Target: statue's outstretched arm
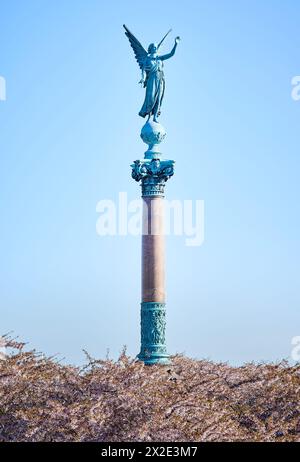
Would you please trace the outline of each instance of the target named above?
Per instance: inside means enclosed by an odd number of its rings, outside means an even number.
[[[173,48],[170,53],[160,56],[160,59],[163,61],[168,59],[174,56],[177,46],[180,40],[180,37],[176,37],[174,46],[173,47]]]

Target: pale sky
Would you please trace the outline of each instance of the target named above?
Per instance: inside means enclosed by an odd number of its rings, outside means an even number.
[[[184,237],[170,236],[167,240],[167,340],[169,353],[183,352],[189,356],[239,364],[253,360],[275,360],[290,357],[292,336],[300,336],[299,243],[299,140],[300,102],[292,99],[291,79],[300,74],[299,3],[293,0],[216,0],[175,2],[168,0],[160,2],[80,0],[34,1],[0,0],[0,74],[6,81],[6,101],[0,101],[0,190],[1,218],[0,251],[0,287],[1,333],[12,331],[32,347],[51,355],[58,353],[72,363],[80,364],[84,359],[82,348],[97,357],[104,357],[108,348],[114,358],[125,344],[133,357],[139,352],[140,238],[131,236],[99,237],[96,232],[96,204],[103,199],[117,200],[120,192],[127,192],[129,200],[139,198],[140,188],[131,178],[130,163],[143,156],[145,148],[139,136],[143,121],[138,115],[143,99],[143,90],[137,85],[141,75],[121,26],[124,22],[145,45],[159,40],[171,26],[173,30],[163,46],[166,53],[171,49],[175,35],[182,36],[176,56],[165,64],[166,92],[161,120],[168,133],[163,147],[164,157],[176,160],[176,172],[165,188],[169,200],[203,200],[205,205],[205,239],[201,247],[186,247]]]

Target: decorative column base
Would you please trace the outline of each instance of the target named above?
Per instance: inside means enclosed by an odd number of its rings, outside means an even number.
[[[165,303],[151,302],[141,302],[141,350],[137,358],[142,361],[147,365],[159,364],[163,365],[167,365],[171,364],[167,351],[165,341],[166,314]]]

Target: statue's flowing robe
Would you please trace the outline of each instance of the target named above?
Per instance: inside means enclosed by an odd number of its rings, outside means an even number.
[[[163,63],[160,59],[156,58],[149,58],[146,62],[144,68],[147,76],[146,85],[146,93],[144,102],[139,114],[141,117],[145,117],[148,115],[156,114],[158,117],[160,114],[160,110],[162,101],[164,96],[165,86],[165,82],[163,70]]]

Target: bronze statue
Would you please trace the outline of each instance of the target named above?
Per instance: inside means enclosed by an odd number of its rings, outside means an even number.
[[[134,51],[135,57],[142,72],[142,78],[139,83],[141,83],[146,89],[146,93],[144,102],[139,114],[142,118],[148,116],[148,122],[152,114],[155,123],[161,112],[161,106],[164,95],[165,87],[165,81],[163,69],[163,62],[172,57],[175,53],[180,37],[176,37],[174,46],[170,53],[163,55],[159,55],[159,49],[164,40],[171,31],[171,30],[166,34],[159,44],[151,43],[147,52],[141,44],[129,30],[125,25],[123,25],[126,34]]]

